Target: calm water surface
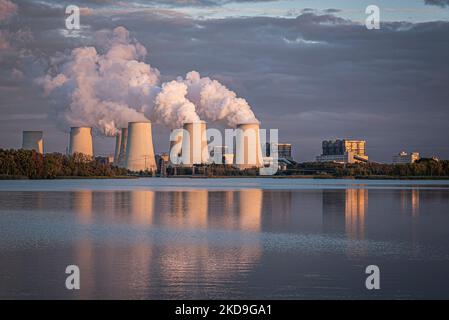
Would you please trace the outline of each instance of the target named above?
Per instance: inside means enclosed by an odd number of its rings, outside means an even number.
[[[397,181],[246,179],[150,179],[131,180],[0,181],[0,298],[126,299],[223,298],[277,299],[432,298],[449,298],[449,181]],[[65,290],[65,267],[72,264],[78,265],[81,271],[81,288],[78,292]],[[378,265],[381,271],[381,289],[376,291],[365,290],[365,267],[372,264]]]

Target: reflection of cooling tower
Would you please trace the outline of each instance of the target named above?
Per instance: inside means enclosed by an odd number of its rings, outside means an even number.
[[[23,134],[22,149],[30,150],[34,150],[39,153],[43,154],[43,132],[41,131],[23,131]]]
[[[256,167],[259,168],[263,166],[263,162],[260,142],[259,125],[258,123],[250,123],[246,124],[241,124],[237,125],[236,142],[236,150],[235,161],[237,165],[240,169],[244,169]]]
[[[117,134],[116,141],[116,147],[115,151],[114,164],[118,166],[123,167],[125,166],[126,149],[128,133],[128,128],[122,128],[119,134]]]
[[[154,153],[152,137],[151,122],[130,122],[128,125],[128,135],[126,149],[126,159],[125,161],[127,169],[133,171],[155,171],[156,169],[155,157]]]
[[[93,147],[92,128],[88,127],[72,127],[70,134],[69,155],[73,155],[75,153],[80,153],[88,156],[93,158]]]
[[[182,162],[184,165],[191,166],[194,164],[203,164],[207,162],[208,158],[207,136],[206,133],[206,124],[203,120],[199,122],[191,123],[185,123],[183,127],[184,131],[184,134],[188,135],[188,137],[183,136],[182,141]]]

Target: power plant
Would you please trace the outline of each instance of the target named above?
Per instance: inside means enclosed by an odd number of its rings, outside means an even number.
[[[255,167],[259,168],[263,167],[263,160],[260,141],[260,135],[259,131],[260,127],[259,123],[246,123],[237,125],[236,142],[235,164],[242,170]]]
[[[171,138],[169,148],[169,157],[170,155],[169,161],[171,165],[175,165],[178,163],[174,163],[171,158],[170,154],[176,155],[178,157],[182,156],[181,155],[183,136],[183,130],[181,129],[176,129],[171,131]]]
[[[184,123],[183,128],[184,129],[182,141],[182,165],[190,167],[199,164],[206,164],[209,158],[207,141],[206,128],[206,124],[203,120],[198,122]]]
[[[133,171],[156,171],[156,165],[152,137],[152,129],[151,122],[128,122],[128,134],[126,148],[126,152],[125,165],[128,170]]]
[[[114,157],[114,165],[121,167],[125,167],[126,150],[128,135],[128,128],[122,128],[116,136],[116,143]]]
[[[246,123],[238,124],[236,132],[234,132],[235,149],[224,145],[213,146],[213,155],[209,155],[209,149],[206,130],[206,122],[202,121],[184,123],[183,128],[172,130],[170,145],[170,151],[173,156],[178,156],[178,162],[171,158],[170,154],[159,155],[157,164],[152,137],[152,124],[149,120],[141,122],[129,122],[127,128],[122,128],[116,133],[114,156],[97,156],[95,160],[125,168],[133,172],[146,171],[157,172],[160,166],[166,174],[167,167],[175,174],[188,174],[189,170],[194,174],[198,172],[208,172],[208,164],[222,164],[228,166],[233,166],[241,170],[252,168],[262,168],[267,159],[263,158],[259,127],[259,123]],[[67,154],[72,155],[76,153],[83,154],[89,158],[94,160],[93,143],[93,132],[91,127],[71,127],[69,143]],[[23,131],[23,138],[22,147],[43,153],[43,131]]]
[[[34,150],[39,153],[43,155],[43,132],[41,131],[23,131],[22,148],[23,149],[30,150]]]
[[[71,127],[70,136],[69,150],[68,152],[70,156],[76,153],[80,153],[92,158],[94,154],[93,149],[93,145],[92,128],[88,127]]]

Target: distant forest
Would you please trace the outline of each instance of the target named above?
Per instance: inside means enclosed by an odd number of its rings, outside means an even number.
[[[19,178],[40,179],[48,179],[78,177],[94,177],[103,178],[137,175],[123,168],[91,159],[81,154],[70,156],[57,153],[48,153],[43,155],[33,151],[26,150],[0,149],[0,179],[15,179]],[[289,167],[285,170],[278,171],[277,176],[308,176],[330,178],[352,177],[361,178],[402,178],[413,177],[430,178],[449,178],[449,160],[438,161],[431,159],[422,159],[412,164],[403,164],[399,165],[372,163],[348,164],[326,163],[300,163]],[[167,168],[162,176],[191,175],[209,177],[232,176],[258,176],[258,169],[240,170],[229,165],[217,165],[198,166],[194,170],[187,168]],[[139,172],[138,175],[145,176],[152,175],[148,172]]]
[[[127,175],[127,170],[92,160],[81,154],[77,154],[69,156],[58,153],[48,153],[43,155],[34,151],[20,149],[18,150],[9,149],[9,150],[0,149],[0,178],[4,179],[11,178],[49,179],[61,177],[109,177]]]

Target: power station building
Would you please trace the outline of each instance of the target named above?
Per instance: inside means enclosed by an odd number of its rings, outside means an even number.
[[[366,140],[352,140],[341,139],[337,140],[327,140],[322,142],[322,155],[316,157],[316,162],[328,162],[347,163],[351,163],[368,162],[368,157],[366,154]]]
[[[411,164],[415,162],[420,159],[420,154],[417,152],[411,152],[409,155],[407,152],[403,151],[398,154],[393,156],[393,164]]]

